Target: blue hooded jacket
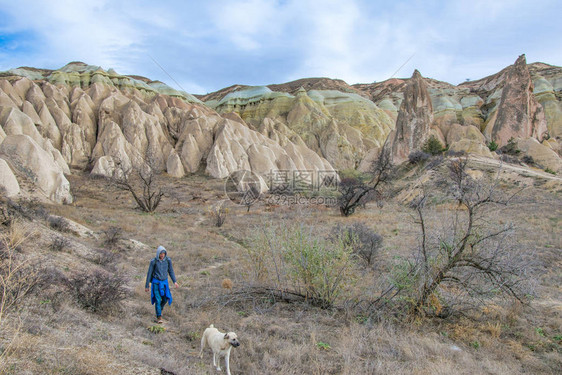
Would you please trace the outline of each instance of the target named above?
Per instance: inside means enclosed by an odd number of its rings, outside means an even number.
[[[175,284],[176,279],[171,260],[169,257],[165,256],[163,260],[158,259],[160,255],[163,251],[166,255],[167,254],[166,250],[163,246],[159,246],[156,253],[156,257],[151,260],[148,271],[146,279],[145,288],[148,288],[153,279],[161,281],[168,280],[168,274]]]

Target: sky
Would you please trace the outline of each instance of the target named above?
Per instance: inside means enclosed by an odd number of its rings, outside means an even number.
[[[562,0],[472,0],[468,1],[414,0],[241,0],[173,1],[73,0],[0,0],[0,71],[23,66],[57,69],[72,61],[80,61],[107,69],[112,68],[121,74],[143,76],[195,94],[206,94],[234,84],[259,85],[282,83],[302,78],[325,77],[343,80],[350,84],[380,81],[393,77],[409,77],[416,68],[424,76],[455,84],[488,76],[515,62],[518,56],[525,53],[528,63],[540,61],[558,66],[562,65],[562,38],[559,34]]]

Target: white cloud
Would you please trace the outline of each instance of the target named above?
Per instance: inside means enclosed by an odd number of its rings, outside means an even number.
[[[278,83],[292,79],[315,76],[345,79],[349,83],[380,81],[390,77],[409,57],[414,56],[396,75],[407,78],[416,67],[425,76],[457,83],[467,78],[476,79],[498,71],[515,60],[519,54],[527,52],[529,62],[539,60],[554,64],[562,63],[562,43],[555,33],[546,29],[549,24],[557,24],[562,5],[556,0],[514,1],[425,1],[375,2],[367,0],[285,0],[218,0],[205,2],[189,1],[156,2],[145,0],[133,3],[121,0],[52,1],[0,0],[1,34],[26,35],[31,39],[22,42],[15,40],[0,46],[0,70],[25,65],[57,69],[72,60],[80,60],[107,68],[112,67],[121,73],[142,75],[175,85],[147,56],[152,56],[179,82],[188,90],[211,91],[233,84]]]

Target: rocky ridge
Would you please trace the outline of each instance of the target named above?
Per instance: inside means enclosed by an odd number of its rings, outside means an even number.
[[[199,98],[220,113],[236,112],[252,126],[257,126],[266,119],[283,123],[303,139],[309,147],[323,156],[338,169],[355,168],[365,169],[387,139],[389,133],[398,126],[398,118],[402,112],[401,126],[404,130],[424,124],[423,129],[416,137],[417,143],[404,147],[396,161],[403,161],[409,152],[420,148],[424,141],[432,135],[452,151],[478,154],[487,157],[498,157],[487,147],[492,140],[500,147],[513,140],[537,139],[538,147],[524,147],[531,157],[545,160],[544,155],[552,151],[559,156],[562,118],[562,68],[541,63],[527,64],[523,54],[514,64],[491,76],[455,85],[420,76],[426,87],[431,103],[431,113],[421,121],[415,115],[405,120],[403,110],[415,111],[428,104],[419,102],[402,109],[405,93],[411,80],[394,78],[377,83],[349,85],[342,81],[323,78],[303,79],[283,84],[258,87],[234,86]],[[539,166],[557,171],[561,168],[559,157],[549,157],[547,162]],[[366,98],[373,103],[367,109],[363,104]]]
[[[145,167],[147,163],[158,172],[164,171],[176,177],[202,170],[212,177],[224,178],[234,171],[242,169],[252,170],[263,179],[274,170],[333,170],[331,164],[309,149],[298,136],[286,137],[290,132],[275,124],[265,121],[260,132],[248,126],[240,117],[233,115],[220,115],[194,98],[171,89],[125,76],[81,63],[72,63],[55,72],[22,68],[3,73],[0,79],[0,156],[11,168],[2,167],[0,185],[13,196],[18,190],[13,181],[26,181],[36,186],[47,198],[59,203],[68,203],[72,201],[68,182],[64,175],[70,173],[70,168],[92,168],[92,173],[112,176],[117,166],[126,170]]]
[[[451,151],[477,154],[491,158],[499,157],[487,147],[492,140],[501,146],[513,140],[522,154],[531,156],[538,167],[562,173],[561,151],[562,123],[562,68],[540,63],[527,65],[523,54],[514,64],[491,76],[456,86],[425,77],[416,71],[410,79],[392,79],[379,83],[350,85],[342,81],[325,78],[309,78],[276,85],[254,87],[235,85],[211,94],[196,97],[140,76],[123,76],[110,69],[74,62],[58,70],[47,70],[23,67],[0,73],[0,161],[0,184],[8,195],[17,195],[23,182],[33,184],[48,198],[60,203],[73,201],[65,175],[73,169],[92,168],[92,173],[111,176],[118,166],[125,169],[144,167],[148,161],[153,168],[179,178],[187,174],[202,171],[213,177],[222,178],[239,169],[253,170],[261,178],[265,189],[265,180],[273,171],[366,169],[385,144],[391,148],[396,163],[406,160],[410,152],[420,149],[432,134]]]

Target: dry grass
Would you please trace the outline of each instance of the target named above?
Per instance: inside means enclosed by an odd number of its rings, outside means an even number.
[[[518,225],[523,248],[539,260],[539,267],[530,277],[537,279],[537,295],[530,307],[501,303],[471,314],[470,318],[457,318],[444,321],[418,321],[408,326],[390,316],[375,321],[351,309],[322,310],[302,303],[271,303],[266,299],[249,299],[229,304],[224,296],[233,296],[247,286],[248,277],[245,273],[247,239],[255,229],[273,222],[291,221],[313,226],[319,236],[326,236],[337,223],[347,225],[355,221],[364,223],[384,238],[384,245],[372,269],[357,269],[358,281],[353,287],[355,295],[366,296],[377,292],[396,255],[407,255],[416,244],[418,231],[408,210],[398,202],[390,201],[382,208],[370,206],[348,218],[342,218],[336,211],[318,207],[254,205],[248,214],[245,207],[230,207],[227,219],[219,229],[208,215],[206,208],[223,199],[222,182],[197,175],[178,180],[164,178],[165,188],[174,191],[174,198],[164,198],[156,213],[148,214],[136,210],[128,194],[105,184],[104,180],[89,180],[76,174],[73,179],[88,182],[79,184],[78,199],[74,206],[47,206],[49,212],[82,224],[98,233],[98,239],[67,234],[69,252],[55,252],[47,250],[55,234],[46,225],[34,223],[40,234],[21,247],[24,253],[42,257],[44,264],[55,267],[66,277],[73,272],[108,268],[95,262],[96,250],[108,227],[120,227],[123,235],[114,249],[120,254],[110,264],[127,276],[129,295],[121,307],[102,315],[86,312],[55,282],[26,300],[24,312],[19,317],[9,314],[10,326],[21,319],[22,328],[9,360],[8,373],[81,374],[160,374],[160,368],[179,374],[214,374],[210,352],[201,360],[198,356],[201,332],[211,323],[221,330],[237,332],[242,345],[232,350],[231,369],[233,374],[480,374],[555,374],[562,364],[561,344],[554,339],[562,333],[562,293],[560,216],[560,194],[536,187],[523,192],[520,202],[495,220],[510,218]],[[144,290],[147,267],[158,245],[164,245],[173,261],[180,288],[172,290],[174,302],[164,310],[166,332],[159,334],[150,332],[154,311]]]

